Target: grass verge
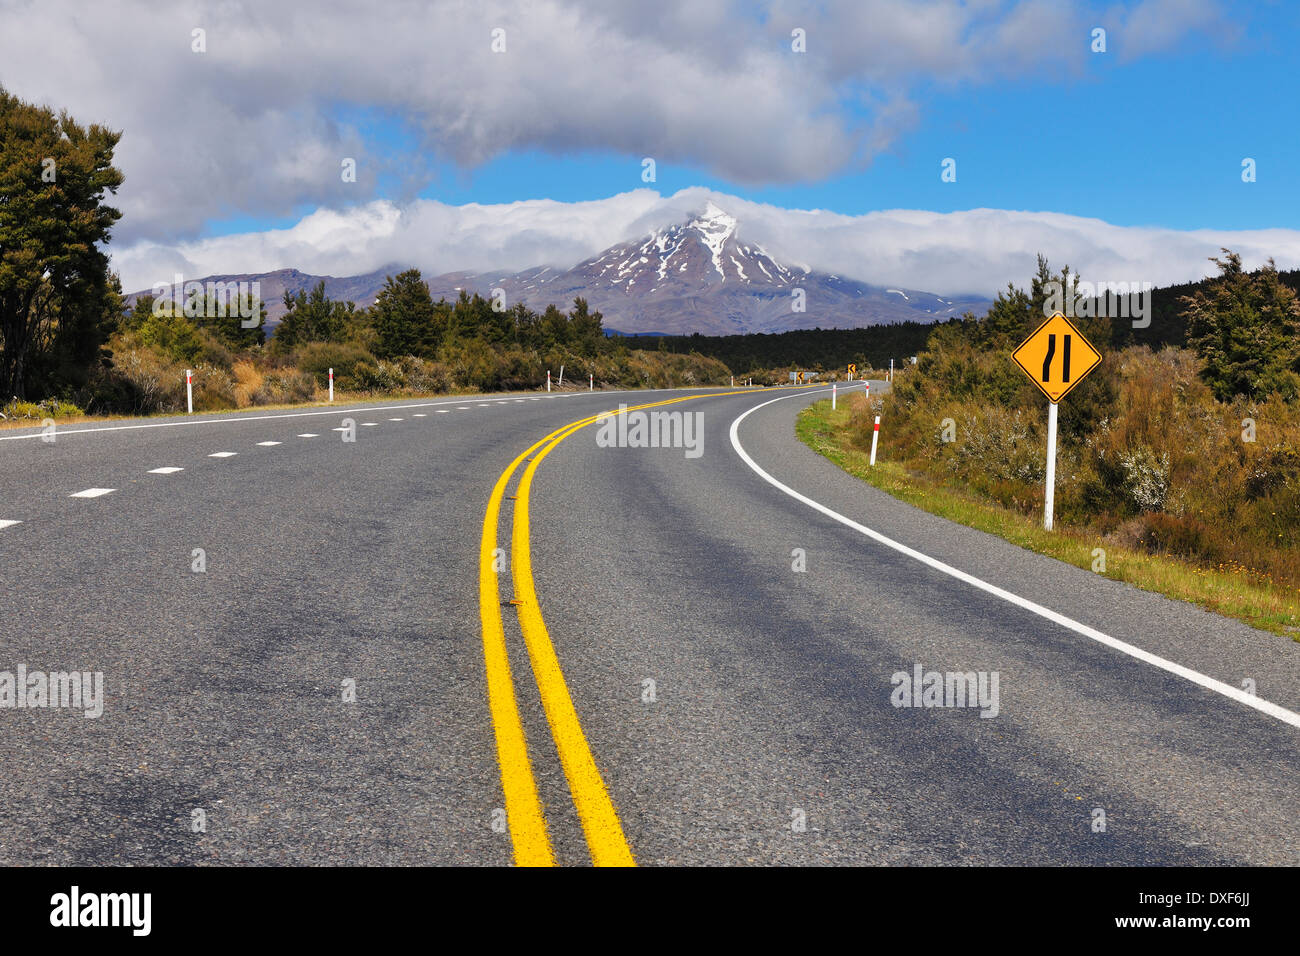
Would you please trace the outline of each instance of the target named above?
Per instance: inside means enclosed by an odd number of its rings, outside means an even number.
[[[869,456],[849,443],[849,410],[846,403],[833,412],[825,399],[806,408],[797,419],[796,434],[808,446],[854,476],[903,501],[941,517],[997,536],[1018,546],[1088,570],[1093,570],[1093,550],[1102,545],[1093,535],[1066,528],[1044,531],[1041,521],[948,487],[879,457],[874,468],[869,465]],[[1300,640],[1300,614],[1295,593],[1287,588],[1263,584],[1237,573],[1196,567],[1176,559],[1106,544],[1104,576],[1195,605],[1264,630]]]

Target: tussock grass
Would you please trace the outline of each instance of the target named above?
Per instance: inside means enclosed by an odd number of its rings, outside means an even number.
[[[851,474],[901,500],[946,519],[996,535],[1016,545],[1091,571],[1096,547],[1105,549],[1105,576],[1196,605],[1256,627],[1300,640],[1300,589],[1237,559],[1203,561],[1151,551],[1141,533],[1128,545],[1120,534],[1066,524],[1049,533],[1041,528],[1041,491],[1036,500],[1000,502],[984,493],[956,485],[900,461],[898,430],[882,431],[882,444],[874,469],[869,464],[869,437],[862,441],[862,432],[891,400],[887,397],[873,399],[869,409],[862,394],[851,396],[832,412],[828,399],[811,405],[801,413],[795,429],[801,441]],[[1219,528],[1213,534],[1231,536],[1231,529]],[[1257,560],[1259,549],[1249,548],[1245,551]],[[1291,558],[1282,555],[1279,566],[1285,566]]]

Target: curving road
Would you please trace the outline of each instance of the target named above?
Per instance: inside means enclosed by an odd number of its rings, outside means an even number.
[[[70,427],[43,443],[36,430],[0,433],[0,705],[5,671],[102,671],[103,714],[0,706],[0,864],[505,864],[509,862],[685,864],[1299,864],[1300,645],[1060,563],[913,509],[848,477],[793,437],[796,412],[826,393],[820,388],[495,396]],[[700,449],[607,447],[608,423],[594,421],[524,455],[535,442],[622,403],[700,416]],[[984,679],[983,706],[896,706],[916,669]],[[343,442],[343,419],[356,421],[356,441]]]

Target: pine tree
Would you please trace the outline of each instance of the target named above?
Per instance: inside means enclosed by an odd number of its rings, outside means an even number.
[[[1282,283],[1272,258],[1258,273],[1244,272],[1239,255],[1223,248],[1224,258],[1211,257],[1221,274],[1207,286],[1182,299],[1188,324],[1188,341],[1205,363],[1201,374],[1218,400],[1227,401],[1238,395],[1256,398],[1277,392],[1289,398],[1300,395],[1300,308],[1295,291]]]
[[[383,359],[409,355],[422,356],[433,354],[445,333],[445,312],[435,307],[428,287],[417,268],[399,273],[396,277],[388,276],[371,310],[377,338],[374,352]]]

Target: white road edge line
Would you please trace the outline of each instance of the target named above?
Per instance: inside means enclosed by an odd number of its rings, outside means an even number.
[[[1300,729],[1300,714],[1250,694],[1240,689],[1110,636],[1064,615],[996,586],[896,541],[841,514],[787,486],[767,473],[746,453],[738,438],[738,426],[752,413],[775,402],[808,394],[804,392],[773,399],[754,406],[737,417],[730,426],[730,441],[737,454],[757,475],[779,490],[828,517],[892,549],[985,592],[1031,612],[1090,639],[1250,707]]]

